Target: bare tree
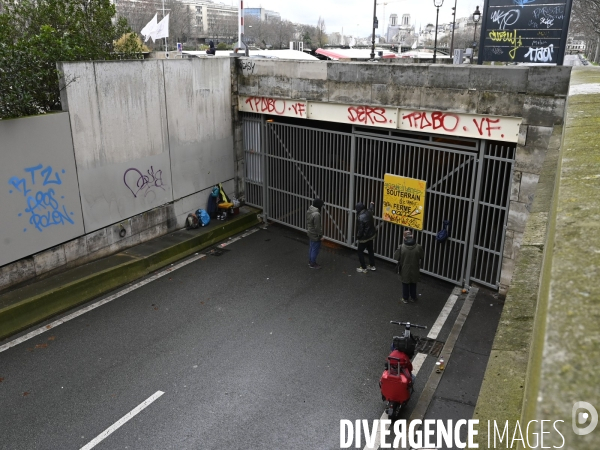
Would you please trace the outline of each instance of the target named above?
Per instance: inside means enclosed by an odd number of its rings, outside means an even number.
[[[289,42],[294,39],[295,31],[295,26],[290,21],[277,19],[269,23],[269,28],[271,29],[270,38],[273,48],[280,49],[289,48]]]
[[[573,8],[570,26],[570,35],[582,38],[586,45],[585,53],[587,58],[596,63],[600,62],[600,0],[575,0],[573,3]]]
[[[118,16],[126,19],[134,32],[141,36],[140,31],[152,18],[156,14],[158,14],[157,20],[160,21],[163,17],[162,1],[141,1],[121,0],[116,3]],[[165,15],[169,13],[169,36],[168,41],[171,43],[182,42],[186,42],[190,36],[192,27],[192,22],[194,15],[188,6],[176,0],[165,0],[164,5]],[[150,40],[145,44],[155,49],[160,48],[162,49],[164,45],[164,40],[162,39],[154,43]],[[172,48],[175,45],[168,45]]]
[[[320,16],[317,23],[316,32],[316,39],[318,47],[324,47],[327,43],[328,42],[328,38],[326,32],[325,21]]]
[[[248,16],[245,20],[244,24],[245,30],[245,38],[248,44],[257,46],[263,48],[267,45],[268,23],[260,20],[261,19],[254,16]]]
[[[310,48],[314,49],[324,46],[327,42],[328,38],[325,32],[325,24],[323,19],[319,18],[319,23],[320,27],[316,27],[304,24],[295,24],[287,20],[273,19],[266,21],[261,21],[258,17],[248,16],[245,21],[246,40],[252,45],[256,45],[262,48],[268,48],[281,49],[288,48],[290,41],[299,40],[303,40],[305,48]]]
[[[184,4],[177,0],[165,0],[165,14],[170,14],[169,27],[169,42],[175,43],[180,42],[185,43],[191,35],[192,25],[192,20],[194,19],[194,15],[187,5]]]
[[[318,42],[317,35],[317,31],[316,27],[304,24],[297,24],[297,31],[300,37],[304,44],[304,48],[309,48],[315,50],[319,47]]]
[[[157,12],[155,3],[150,1],[146,2],[136,2],[128,0],[120,0],[115,3],[118,17],[126,19],[129,25],[134,32],[141,36],[140,32],[144,26],[148,23]]]

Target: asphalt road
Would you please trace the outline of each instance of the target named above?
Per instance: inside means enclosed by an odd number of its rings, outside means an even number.
[[[0,354],[0,449],[79,449],[158,391],[165,393],[93,448],[98,449],[327,449],[340,448],[340,419],[380,419],[383,409],[378,384],[392,336],[400,332],[389,320],[409,321],[432,327],[454,286],[431,277],[422,277],[420,303],[404,305],[400,301],[400,285],[391,264],[379,261],[377,271],[359,275],[356,252],[340,247],[324,247],[319,258],[323,270],[308,269],[308,245],[303,233],[272,225],[229,245],[220,256],[207,256]],[[416,391],[421,390],[436,360],[429,356],[417,378]],[[458,302],[439,338],[446,336],[460,307]]]

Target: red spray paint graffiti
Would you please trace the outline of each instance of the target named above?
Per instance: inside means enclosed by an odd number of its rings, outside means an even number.
[[[386,113],[386,109],[381,107],[376,107],[360,106],[356,107],[354,106],[348,108],[348,120],[353,123],[360,123],[373,125],[378,124],[384,124],[388,122],[388,120],[385,115]]]
[[[465,132],[469,132],[470,124],[467,118],[458,114],[449,113],[437,111],[433,112],[414,111],[403,115],[402,119],[408,122],[409,128],[417,130],[431,130],[433,131],[442,130],[447,133],[454,133],[459,129]],[[496,130],[502,130],[501,122],[501,118],[493,119],[486,116],[481,118],[473,118],[472,123],[476,126],[473,132],[482,137],[494,137],[492,132]],[[504,133],[500,137],[504,138]]]
[[[253,112],[260,113],[282,115],[294,115],[300,117],[306,117],[306,103],[294,102],[289,103],[282,99],[278,99],[263,97],[248,97],[245,102]]]

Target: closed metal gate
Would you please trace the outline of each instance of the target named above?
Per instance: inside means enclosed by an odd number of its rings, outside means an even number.
[[[417,240],[425,249],[423,272],[461,285],[472,280],[493,287],[498,287],[514,156],[514,145],[492,145],[478,140],[384,130],[354,127],[351,133],[266,121],[265,116],[243,113],[244,147],[246,158],[246,203],[262,208],[269,220],[301,230],[305,230],[305,212],[316,195],[325,200],[322,216],[325,237],[330,240],[354,248],[355,203],[373,201],[376,205],[376,223],[379,228],[374,250],[377,256],[392,261],[392,256],[401,239],[403,228],[382,220],[380,216],[383,197],[383,175],[387,173],[428,181],[423,230],[417,233]],[[450,238],[441,244],[435,238],[445,218],[451,221]]]

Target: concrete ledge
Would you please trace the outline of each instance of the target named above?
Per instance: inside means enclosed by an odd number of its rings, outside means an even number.
[[[12,290],[0,296],[0,339],[3,339],[53,316],[88,301],[105,293],[142,277],[175,261],[241,232],[259,223],[257,216],[259,210],[244,207],[240,215],[226,222],[212,222],[209,227],[196,230],[181,230],[158,238],[102,260],[79,267],[50,278]]]

